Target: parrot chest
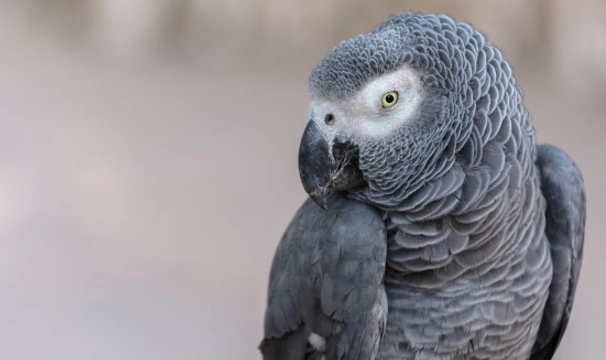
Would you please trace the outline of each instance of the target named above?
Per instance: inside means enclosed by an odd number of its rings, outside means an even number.
[[[469,359],[482,358],[499,359],[528,358],[536,337],[551,280],[551,261],[541,213],[529,211],[520,215],[520,220],[495,229],[488,238],[473,234],[463,235],[452,227],[452,219],[445,218],[422,224],[407,224],[396,226],[393,219],[388,225],[389,235],[385,285],[389,307],[386,335],[381,346],[381,359],[440,359],[444,358]],[[400,218],[394,221],[404,223]]]

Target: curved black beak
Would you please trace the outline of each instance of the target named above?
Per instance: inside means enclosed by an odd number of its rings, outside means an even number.
[[[299,171],[301,180],[305,190],[316,204],[326,210],[328,206],[326,196],[329,190],[343,191],[359,187],[366,183],[358,166],[358,148],[351,142],[334,139],[330,145],[315,122],[310,121],[304,131],[299,148]]]

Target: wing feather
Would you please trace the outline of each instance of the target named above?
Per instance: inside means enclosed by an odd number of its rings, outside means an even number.
[[[546,216],[546,234],[550,244],[553,267],[553,275],[549,293],[537,339],[533,349],[531,360],[544,360],[552,358],[564,334],[571,314],[576,288],[578,284],[582,261],[586,212],[586,203],[583,179],[580,171],[574,162],[563,150],[551,145],[539,145],[536,164],[541,174],[541,190],[547,203]]]
[[[260,346],[264,359],[281,359],[288,360],[321,358],[322,354],[328,359],[372,359],[378,350],[378,344],[385,327],[387,306],[384,288],[382,284],[386,258],[386,226],[379,212],[365,204],[338,194],[332,194],[328,199],[329,207],[326,212],[309,200],[305,202],[289,225],[277,249],[271,269],[265,323],[265,337]]]

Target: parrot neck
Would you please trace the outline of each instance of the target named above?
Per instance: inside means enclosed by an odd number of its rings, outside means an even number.
[[[393,196],[369,197],[363,192],[352,195],[383,210],[388,232],[389,250],[387,264],[387,280],[390,274],[404,275],[412,287],[431,288],[438,287],[459,276],[463,276],[469,269],[481,269],[483,265],[489,268],[506,257],[524,250],[540,234],[529,227],[534,226],[541,227],[544,222],[544,203],[540,195],[538,175],[534,165],[536,153],[532,129],[524,128],[526,123],[506,119],[501,129],[505,134],[498,133],[493,140],[489,141],[478,151],[469,152],[478,159],[457,155],[450,167],[440,176],[424,184],[404,198],[394,202]],[[529,238],[515,235],[525,231],[535,234]],[[471,135],[469,140],[474,146],[482,143]]]

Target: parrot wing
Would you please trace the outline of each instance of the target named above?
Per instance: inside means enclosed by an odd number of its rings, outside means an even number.
[[[304,359],[373,359],[377,352],[380,339],[385,328],[387,301],[382,283],[384,274],[386,257],[386,231],[385,224],[379,212],[370,206],[339,194],[330,194],[328,211],[323,210],[309,199],[302,205],[289,225],[277,249],[271,269],[265,323],[265,338],[259,346],[265,360],[279,359],[288,360]]]

